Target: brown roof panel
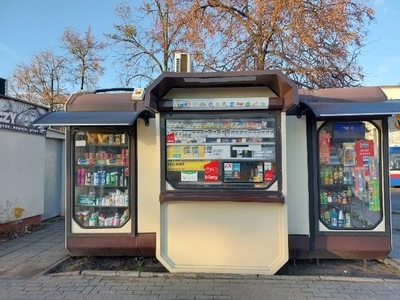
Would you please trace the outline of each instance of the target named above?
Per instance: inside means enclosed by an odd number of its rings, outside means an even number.
[[[387,100],[387,97],[380,87],[353,87],[351,88],[340,88],[322,89],[308,90],[302,89],[298,90],[300,100],[304,94],[304,96],[311,96],[328,99],[329,98],[335,99],[339,99],[353,101],[372,102],[379,101],[383,101]]]
[[[160,75],[146,90],[145,101],[148,108],[158,111],[160,107],[159,103],[169,91],[175,88],[200,88],[223,88],[252,87],[267,87],[281,99],[282,103],[282,110],[285,111],[294,105],[298,104],[297,86],[290,80],[279,70],[260,70],[256,71],[222,72],[210,72],[198,73],[194,72],[184,73],[178,73],[166,72]]]
[[[113,92],[101,93],[94,91],[79,91],[72,94],[68,100],[65,106],[65,111],[133,111],[140,110],[140,108],[144,108],[144,100],[133,100],[132,96],[134,89],[129,89],[119,92]]]

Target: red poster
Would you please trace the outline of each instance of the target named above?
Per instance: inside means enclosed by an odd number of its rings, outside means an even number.
[[[325,164],[329,164],[330,162],[330,134],[325,132],[321,132],[319,135],[319,147],[320,163]]]
[[[175,143],[175,136],[174,132],[170,132],[172,133],[168,133],[166,137],[167,141],[167,143]]]
[[[374,156],[374,144],[373,140],[361,140],[355,142],[355,146],[357,161],[356,165],[360,167],[363,166],[364,166],[363,158],[366,157]]]
[[[274,170],[271,163],[265,162],[264,163],[264,176],[263,180],[267,182],[269,182],[273,180],[274,178]]]
[[[204,165],[204,181],[209,182],[215,182],[219,180],[219,161],[214,161]]]
[[[274,176],[274,171],[272,170],[265,170],[264,173],[264,181],[267,181],[268,182],[273,180]]]

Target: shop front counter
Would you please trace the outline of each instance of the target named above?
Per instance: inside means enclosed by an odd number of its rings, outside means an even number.
[[[236,273],[249,274],[274,274],[288,261],[287,211],[284,184],[286,176],[285,169],[285,111],[294,104],[296,90],[281,72],[257,72],[164,74],[149,87],[146,93],[146,100],[157,113],[161,154],[161,189],[159,199],[156,256],[170,272]]]

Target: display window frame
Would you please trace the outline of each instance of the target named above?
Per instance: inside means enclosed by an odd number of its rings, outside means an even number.
[[[281,179],[281,139],[280,124],[281,120],[280,111],[259,111],[254,113],[242,112],[236,114],[223,112],[217,113],[197,113],[195,119],[193,114],[178,112],[163,114],[161,118],[162,140],[163,149],[162,158],[162,190],[179,192],[190,191],[205,191],[209,190],[236,191],[240,190],[247,191],[280,191]],[[250,127],[258,122],[267,121],[266,126],[273,121],[273,138],[267,142],[266,135],[255,136],[259,133],[254,132],[254,137],[250,131],[243,130],[238,136],[230,133],[235,130],[228,125],[224,129],[222,124],[218,129],[212,128],[204,130],[213,132],[214,137],[200,134],[201,143],[176,143],[176,153],[170,153],[177,136],[171,136],[170,125],[181,120],[185,122],[192,122],[201,128],[203,122],[235,122],[239,124],[244,124],[248,123]],[[199,172],[195,171],[193,175],[176,172],[175,178],[171,177],[171,156],[176,155],[179,159],[184,160],[184,147],[188,148],[190,158],[185,161],[189,164],[194,155],[200,155],[199,161],[205,161],[209,167],[205,168],[203,162]],[[211,153],[207,154],[206,145],[209,140],[213,140],[211,150],[224,152],[227,156]],[[268,147],[274,148],[273,158],[267,159],[269,154],[265,154]],[[234,174],[238,167],[240,171],[248,172],[249,176]],[[200,153],[193,154],[193,150],[201,144],[202,148],[198,149]],[[232,142],[235,138],[239,139],[242,134],[244,141]],[[182,179],[189,181],[181,185]],[[206,175],[210,175],[210,179],[206,180]],[[238,125],[238,131],[241,131],[240,126]],[[182,175],[189,176],[183,179]],[[189,180],[195,181],[192,185]],[[259,171],[257,175],[257,166]]]
[[[383,145],[381,127],[375,122],[368,119],[337,120],[322,120],[317,129],[317,176],[318,180],[317,203],[319,226],[321,231],[372,231],[381,224],[384,219],[384,212],[382,150]]]
[[[70,207],[72,218],[79,227],[86,230],[96,229],[97,230],[122,228],[130,224],[132,231],[136,221],[135,219],[136,211],[135,207],[136,203],[136,192],[134,183],[136,179],[135,169],[136,163],[135,151],[136,147],[132,128],[120,127],[108,128],[110,127],[72,127],[70,130],[70,141],[71,145],[70,154],[70,181],[71,205]],[[76,148],[76,136],[79,132],[85,135],[86,148],[91,150],[87,153],[77,156]],[[92,172],[88,183],[88,179],[85,175],[80,179],[78,169],[79,165]],[[102,136],[108,139],[103,141],[87,141],[92,136]],[[94,175],[95,172],[102,172],[106,175],[103,179],[100,175],[96,184]],[[84,196],[78,195],[80,189],[88,192]],[[114,175],[114,179],[112,174],[118,172],[118,176]],[[124,134],[125,142],[121,139]],[[121,149],[125,149],[123,154]],[[112,151],[114,155],[111,157]]]

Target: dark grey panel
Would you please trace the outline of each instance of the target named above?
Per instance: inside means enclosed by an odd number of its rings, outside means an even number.
[[[72,112],[64,111],[55,111],[40,117],[33,122],[34,125],[50,126],[129,126],[133,125],[136,120],[142,113],[146,113],[148,111],[130,112],[122,111],[114,112],[86,112],[76,111]]]

